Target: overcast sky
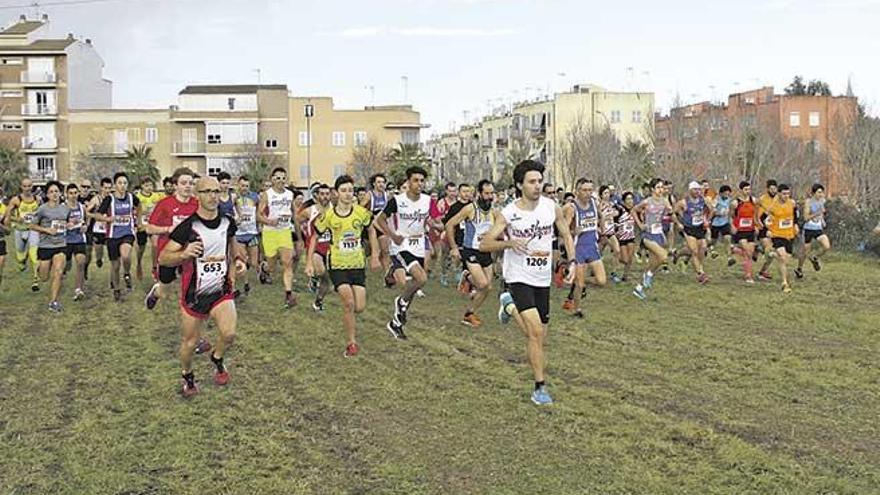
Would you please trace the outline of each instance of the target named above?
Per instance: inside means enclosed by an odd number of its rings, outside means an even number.
[[[667,109],[677,92],[685,102],[709,99],[770,83],[780,92],[795,74],[827,80],[835,94],[843,93],[851,75],[855,92],[877,113],[880,108],[880,0],[741,0],[737,2],[673,1],[451,0],[290,1],[274,0],[94,0],[90,3],[42,6],[39,11],[50,14],[52,34],[62,37],[69,32],[92,39],[106,63],[105,76],[114,81],[114,106],[121,108],[163,106],[174,103],[178,91],[188,83],[256,83],[259,69],[262,83],[285,83],[295,95],[334,96],[337,107],[350,108],[404,101],[404,75],[408,80],[406,96],[436,133],[463,122],[463,112],[486,113],[487,106],[561,89],[577,82],[591,82],[611,89],[654,91],[659,108]],[[0,15],[6,24],[35,9],[20,7],[22,0],[0,0]]]

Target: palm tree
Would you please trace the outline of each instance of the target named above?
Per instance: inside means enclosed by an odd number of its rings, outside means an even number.
[[[398,184],[406,178],[405,173],[406,169],[413,166],[419,166],[428,169],[429,160],[422,150],[419,144],[409,144],[399,143],[389,154],[389,161],[391,164],[388,171],[389,180],[394,184]]]
[[[4,143],[0,143],[0,188],[7,194],[11,194],[18,190],[21,180],[29,175],[29,169],[26,161],[23,155],[17,150],[8,146]]]
[[[160,173],[157,167],[157,162],[152,156],[152,148],[146,145],[134,146],[125,152],[126,156],[123,160],[124,166],[126,171],[133,180],[139,180],[143,177],[148,177],[156,181],[160,181]]]

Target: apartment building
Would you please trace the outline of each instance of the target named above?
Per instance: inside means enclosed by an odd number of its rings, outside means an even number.
[[[13,148],[20,149],[26,157],[32,176],[39,181],[68,178],[70,174],[70,143],[67,123],[70,111],[79,108],[110,108],[112,104],[112,83],[103,78],[103,62],[89,39],[79,40],[71,34],[62,39],[48,38],[49,19],[47,15],[33,21],[22,15],[19,20],[0,31],[0,141]]]
[[[571,126],[578,125],[587,130],[610,128],[623,145],[629,141],[651,142],[651,122],[654,110],[654,93],[610,91],[594,84],[575,85],[570,91],[556,94],[552,97],[517,103],[479,119],[478,123],[464,126],[452,132],[434,136],[426,142],[426,152],[431,160],[435,175],[441,181],[455,176],[457,170],[477,168],[481,177],[491,177],[495,180],[510,180],[499,175],[510,156],[527,155],[545,163],[550,171],[550,181],[561,182],[562,175],[556,159]]]
[[[656,137],[655,142],[657,159],[663,161],[693,159],[694,163],[683,164],[699,169],[709,168],[707,163],[697,163],[712,159],[701,156],[699,149],[709,143],[722,143],[729,138],[735,138],[747,131],[761,133],[765,139],[778,138],[795,140],[805,144],[817,154],[821,177],[831,192],[845,187],[841,182],[841,163],[838,140],[840,130],[857,114],[858,104],[855,96],[824,96],[776,94],[772,85],[748,91],[729,95],[726,103],[701,102],[671,109],[669,114],[655,118]]]
[[[336,109],[331,97],[308,97],[292,96],[289,100],[289,114],[291,147],[290,152],[290,177],[292,182],[300,186],[305,186],[316,181],[331,183],[338,176],[346,173],[349,164],[353,164],[353,154],[356,148],[372,141],[390,148],[400,144],[418,144],[420,140],[420,130],[428,126],[420,122],[420,114],[409,105],[368,106],[362,109]]]

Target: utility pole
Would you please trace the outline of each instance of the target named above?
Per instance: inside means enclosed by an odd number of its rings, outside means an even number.
[[[314,115],[314,106],[310,103],[311,99],[307,99],[307,103],[304,107],[304,115],[306,119],[307,134],[306,138],[307,166],[307,179],[306,188],[311,184],[311,146],[312,142],[311,131],[311,119]]]

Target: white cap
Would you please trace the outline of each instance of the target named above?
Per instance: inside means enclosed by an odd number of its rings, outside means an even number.
[[[696,181],[691,181],[688,187],[690,189],[702,189],[702,188],[701,184]]]

